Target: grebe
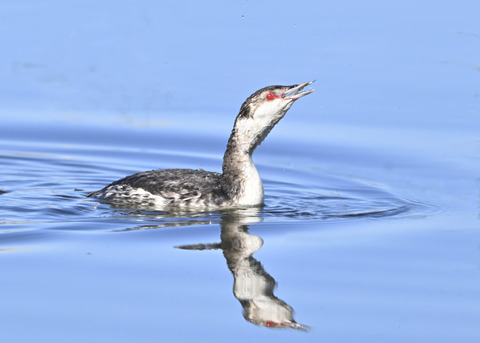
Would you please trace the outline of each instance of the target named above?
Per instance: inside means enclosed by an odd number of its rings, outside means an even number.
[[[252,154],[257,147],[266,137],[271,130],[284,116],[296,100],[315,91],[313,90],[302,91],[306,86],[314,82],[305,82],[291,86],[269,86],[261,89],[254,93],[243,103],[237,116],[227,146],[223,161],[223,173],[209,172],[203,170],[181,169],[169,169],[141,172],[116,181],[102,189],[91,193],[87,196],[101,199],[116,206],[123,206],[131,208],[147,208],[163,210],[176,209],[222,208],[262,205],[264,195],[262,182],[252,160]]]

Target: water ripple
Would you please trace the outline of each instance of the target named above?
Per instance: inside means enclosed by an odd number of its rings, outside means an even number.
[[[109,150],[103,151],[101,146],[90,155],[85,155],[85,147],[65,146],[52,145],[45,154],[22,152],[4,152],[0,157],[5,168],[0,183],[0,192],[4,205],[0,212],[0,225],[13,225],[17,223],[25,223],[43,228],[48,224],[56,230],[84,230],[91,222],[90,229],[99,230],[104,226],[111,230],[111,225],[104,225],[115,223],[115,230],[146,229],[220,223],[222,211],[190,212],[169,212],[149,210],[116,209],[84,196],[89,192],[102,187],[106,184],[129,173],[124,163],[112,164],[107,169],[98,160],[98,156],[104,154],[110,157]],[[259,167],[265,186],[265,205],[257,214],[264,221],[280,222],[297,221],[354,220],[369,218],[402,217],[432,213],[433,207],[399,197],[378,186],[347,178],[293,168],[287,169],[261,165]],[[174,154],[155,151],[145,155],[149,158],[164,161],[164,168],[173,167],[169,163],[178,163],[178,157],[170,160]],[[215,164],[221,165],[220,155],[217,159],[197,157],[200,166],[206,169]],[[187,156],[181,163],[188,166]]]

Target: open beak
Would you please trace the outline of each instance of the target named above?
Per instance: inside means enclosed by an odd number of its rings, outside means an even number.
[[[291,86],[291,87],[287,92],[282,95],[282,98],[286,100],[296,100],[300,98],[313,92],[314,92],[314,88],[306,91],[302,91],[305,87],[311,84],[316,81],[310,81]]]

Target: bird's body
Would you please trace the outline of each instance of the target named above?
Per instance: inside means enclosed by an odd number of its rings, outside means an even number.
[[[202,170],[182,169],[165,169],[142,172],[126,177],[115,182],[103,189],[91,194],[96,197],[100,197],[107,202],[122,206],[133,207],[168,208],[183,207],[218,207],[228,199],[221,186],[221,174]]]
[[[303,88],[313,82],[306,82],[292,86],[272,86],[266,87],[254,93],[244,102],[236,119],[235,124],[228,142],[223,161],[223,173],[208,172],[203,170],[181,169],[163,169],[138,173],[119,180],[98,191],[90,193],[88,196],[100,198],[106,202],[119,206],[133,208],[182,209],[221,208],[248,206],[257,206],[263,204],[263,186],[259,175],[252,160],[252,155],[255,149],[263,140],[278,121],[284,116],[295,100],[305,95],[310,94],[313,90],[301,92]]]

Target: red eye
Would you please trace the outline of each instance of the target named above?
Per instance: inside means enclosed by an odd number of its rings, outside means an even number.
[[[269,101],[274,99],[275,97],[273,93],[269,93],[268,95],[267,93],[266,99],[269,100]]]

